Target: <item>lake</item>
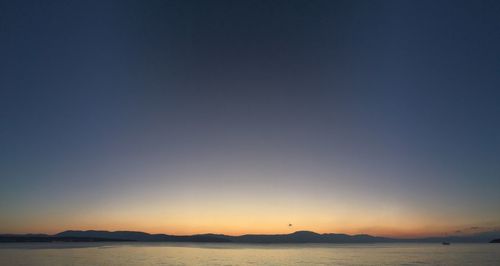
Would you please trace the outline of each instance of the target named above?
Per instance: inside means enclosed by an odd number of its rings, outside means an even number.
[[[227,243],[215,244],[183,243],[2,243],[0,247],[0,265],[123,265],[500,265],[500,244],[455,244],[444,246],[438,243],[428,244],[407,243],[373,244],[271,244],[264,245],[250,244],[231,244]]]

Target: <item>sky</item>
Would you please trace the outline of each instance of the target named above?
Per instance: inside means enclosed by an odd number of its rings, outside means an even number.
[[[0,1],[0,233],[52,233],[72,229],[130,230],[172,234],[219,233],[231,234],[258,233],[289,233],[300,229],[323,233],[367,233],[376,235],[405,237],[449,234],[471,228],[482,230],[500,229],[500,103],[500,3],[496,1],[66,1]]]

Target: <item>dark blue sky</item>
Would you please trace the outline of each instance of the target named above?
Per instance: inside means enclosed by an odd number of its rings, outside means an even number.
[[[150,218],[149,222],[131,220],[115,227],[119,228],[183,232],[228,228],[223,222],[212,221],[209,213],[202,216],[180,214],[202,210],[231,211],[239,217],[247,212],[261,217],[272,211],[259,204],[282,202],[280,214],[303,222],[304,228],[319,231],[394,233],[425,233],[422,227],[437,225],[426,233],[472,225],[491,227],[500,225],[498,209],[500,178],[500,2],[494,1],[0,1],[0,209],[2,214],[0,232],[55,231],[73,227],[104,227],[117,216],[116,209]],[[358,218],[368,215],[377,219],[364,223],[336,218],[348,215]],[[230,232],[251,231],[262,225],[253,224],[226,229]],[[182,228],[189,216],[204,224]],[[247,202],[243,196],[261,198],[262,202]],[[262,224],[283,223],[277,217]],[[92,222],[97,213],[103,217]],[[158,222],[159,218],[176,222]]]

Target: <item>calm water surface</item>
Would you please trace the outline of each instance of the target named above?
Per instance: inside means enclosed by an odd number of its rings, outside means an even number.
[[[0,265],[109,265],[500,265],[500,245],[494,244],[453,244],[449,246],[445,246],[438,244],[318,244],[272,245],[220,244],[148,243],[51,243],[7,244],[0,244]]]

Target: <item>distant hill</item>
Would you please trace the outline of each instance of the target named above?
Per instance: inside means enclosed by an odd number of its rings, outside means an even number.
[[[84,237],[107,238],[129,240],[148,242],[231,242],[230,240],[210,234],[200,235],[178,236],[162,234],[150,234],[142,232],[132,231],[116,231],[112,232],[108,231],[98,231],[91,230],[87,231],[65,231],[57,234],[54,236],[61,237]]]
[[[270,235],[258,234],[249,234],[238,236],[231,236],[219,234],[204,234],[180,236],[161,234],[151,234],[143,232],[131,231],[101,231],[91,230],[87,231],[71,230],[52,235],[35,234],[19,235],[0,235],[0,242],[93,242],[116,241],[164,242],[205,242],[222,243],[226,242],[237,243],[392,243],[399,242],[414,243],[418,242],[429,243],[451,242],[486,243],[493,239],[500,238],[500,231],[488,232],[467,236],[458,236],[436,237],[408,239],[404,239],[380,237],[363,234],[358,235],[336,234],[331,233],[321,234],[309,231],[299,231],[289,234],[274,234]]]
[[[4,242],[10,242],[8,243],[17,242],[106,242],[129,241],[134,241],[136,240],[126,239],[101,238],[93,237],[73,237],[69,236],[67,237],[63,237],[43,235],[0,235],[0,243]]]
[[[499,239],[495,239],[489,242],[492,243],[500,243],[500,237]]]
[[[264,235],[250,234],[239,236],[223,236],[232,242],[245,243],[365,243],[388,242],[394,242],[394,239],[380,237],[376,237],[368,235],[352,235],[354,236],[343,234],[320,234],[308,231],[299,231],[289,234]]]
[[[210,234],[205,234],[186,236],[177,236],[161,234],[150,234],[142,232],[126,231],[117,231],[113,232],[105,231],[66,231],[55,235],[58,237],[83,237],[104,238],[154,242],[154,241],[165,242],[222,242],[245,243],[365,243],[388,242],[393,242],[397,241],[394,239],[364,235],[356,235],[352,236],[343,234],[320,234],[308,231],[299,231],[289,234],[264,235],[250,234],[239,236],[234,236]]]

